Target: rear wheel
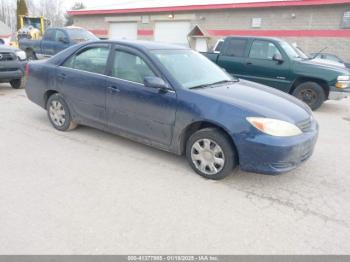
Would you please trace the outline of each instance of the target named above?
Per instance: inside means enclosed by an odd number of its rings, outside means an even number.
[[[77,127],[77,125],[72,119],[70,111],[67,104],[64,99],[60,94],[54,94],[49,97],[47,104],[47,110],[49,119],[51,123],[54,127],[55,128],[60,131],[68,131],[73,129]]]
[[[35,54],[33,50],[26,50],[27,59],[30,60],[37,60],[36,54]]]
[[[24,78],[19,79],[11,80],[10,83],[12,87],[12,88],[16,89],[20,89],[24,88],[25,82]]]
[[[238,164],[236,153],[227,135],[216,128],[205,128],[194,133],[187,142],[186,149],[186,156],[189,163],[193,170],[200,175],[208,179],[219,180],[224,178],[231,174],[233,170]]]
[[[326,98],[326,96],[324,90],[318,83],[312,82],[306,82],[297,86],[295,90],[294,90],[292,94],[299,99],[306,103],[312,110],[316,110],[317,109],[322,105]]]

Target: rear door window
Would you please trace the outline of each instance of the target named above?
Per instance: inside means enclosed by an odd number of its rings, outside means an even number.
[[[222,51],[222,54],[227,56],[242,57],[244,56],[248,40],[244,39],[228,39],[227,42],[226,47],[225,45]]]
[[[220,52],[222,48],[224,41],[222,40],[220,40],[217,44],[214,51],[216,52]]]
[[[62,66],[65,67],[84,71],[101,74],[105,73],[107,62],[109,54],[109,46],[100,46],[98,47],[90,47],[79,52],[68,59]]]
[[[121,79],[137,83],[144,84],[144,78],[148,76],[155,76],[155,75],[146,62],[139,56],[126,51],[116,50],[115,53],[115,57],[113,66],[112,71],[112,76]]]

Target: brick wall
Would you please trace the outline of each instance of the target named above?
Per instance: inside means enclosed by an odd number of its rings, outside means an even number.
[[[256,30],[260,31],[283,30],[339,30],[342,17],[345,11],[350,11],[350,4],[345,5],[292,7],[276,7],[272,8],[221,10],[190,12],[180,12],[174,13],[174,20],[190,20],[193,26],[197,24],[205,30],[209,32],[215,31],[225,32],[225,30]],[[350,61],[350,33],[347,37],[329,37],[305,36],[301,37],[289,36],[281,37],[292,43],[295,42],[307,53],[316,52],[327,46],[327,52],[334,53],[346,60]],[[142,14],[118,15],[108,15],[108,17],[116,17],[120,20],[138,17],[139,39],[153,40],[153,35],[148,33],[154,29],[154,18],[165,20],[172,20],[167,16],[170,14],[161,14],[144,14],[150,17],[150,22],[146,24],[141,23],[141,18]],[[81,16],[75,17],[75,25],[84,27],[90,30],[99,30],[100,36],[108,37],[108,22],[106,22],[106,16],[100,15],[94,15],[92,16]],[[252,18],[262,18],[262,23],[260,28],[251,28]],[[225,35],[216,34],[209,37],[208,42],[211,47],[218,39],[224,37]],[[106,34],[101,36],[101,30]]]

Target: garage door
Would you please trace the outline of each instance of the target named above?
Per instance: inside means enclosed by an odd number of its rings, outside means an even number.
[[[137,38],[137,24],[135,23],[110,23],[109,28],[109,39],[118,40],[122,39],[129,40],[136,40]]]
[[[183,22],[172,21],[170,22],[156,22],[155,25],[155,41],[167,43],[186,45],[188,46],[188,41],[187,37],[191,29],[191,25],[190,22]]]

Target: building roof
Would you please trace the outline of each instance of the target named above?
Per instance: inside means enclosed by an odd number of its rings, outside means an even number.
[[[67,12],[71,15],[91,15],[114,14],[141,13],[164,12],[185,11],[204,10],[227,9],[250,8],[263,8],[283,6],[300,6],[323,5],[343,4],[350,3],[350,0],[217,0],[219,1],[211,0],[164,0],[160,1],[148,0],[125,0],[114,4],[79,10],[70,10]]]

